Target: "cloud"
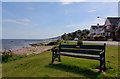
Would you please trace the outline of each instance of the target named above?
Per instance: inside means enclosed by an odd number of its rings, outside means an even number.
[[[39,25],[37,24],[29,23],[25,23],[31,21],[28,19],[23,19],[21,20],[25,22],[18,21],[11,19],[3,19],[2,22],[9,23],[14,23],[23,25],[27,26],[31,27],[29,26],[34,27]],[[0,19],[0,21],[1,21],[1,20]]]
[[[25,25],[28,23],[25,23],[18,21],[11,19],[3,19],[2,22],[13,23]]]
[[[94,8],[93,10],[89,10],[88,12],[95,12],[96,10]]]
[[[96,25],[98,23],[101,25],[103,25],[105,21],[104,19],[99,19],[95,18],[97,19],[91,19],[93,20],[86,22],[88,23],[84,22],[80,23],[82,24],[76,24],[66,25],[65,28],[76,29],[74,28],[78,29],[82,29],[80,30],[85,29],[90,29],[91,25]]]
[[[68,5],[72,3],[73,2],[62,2],[62,5]]]
[[[60,0],[61,3],[62,1],[62,5],[68,5],[72,3],[73,2],[83,2],[87,0]]]
[[[30,19],[21,19],[21,21],[28,22],[30,22]]]

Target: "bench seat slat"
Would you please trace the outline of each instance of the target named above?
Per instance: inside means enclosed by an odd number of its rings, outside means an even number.
[[[68,53],[64,53],[60,52],[60,55],[68,56],[81,58],[85,58],[89,59],[100,60],[100,57],[98,56],[84,55],[72,54]]]
[[[66,49],[62,49],[59,51],[64,52],[69,52],[78,53],[89,54],[96,55],[100,55],[100,52],[102,51],[97,51],[85,50],[78,50]]]
[[[102,45],[79,45],[81,46],[75,45],[60,45],[61,48],[76,48],[89,49],[104,49],[104,46]]]
[[[80,49],[81,48],[86,49],[99,49],[103,50],[104,49],[104,45],[81,45]]]

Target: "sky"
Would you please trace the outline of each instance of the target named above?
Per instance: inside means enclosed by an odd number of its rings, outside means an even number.
[[[90,29],[90,27],[91,25],[99,23],[100,24],[104,24],[105,20],[106,17],[111,16],[113,17],[118,16],[118,3],[116,2],[3,2],[2,5],[2,38],[5,39],[43,39],[60,36],[61,35],[65,33],[73,32],[77,30]],[[97,15],[101,17],[101,19],[97,19]]]
[[[27,1],[32,2],[62,2],[67,4],[73,2],[118,2],[120,0],[0,0],[3,2],[29,2]]]

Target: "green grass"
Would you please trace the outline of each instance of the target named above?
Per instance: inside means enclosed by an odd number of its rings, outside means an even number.
[[[2,64],[2,76],[5,77],[83,77],[93,79],[97,78],[110,77],[117,77],[118,71],[118,47],[110,46],[106,46],[106,62],[107,70],[105,76],[103,73],[97,72],[94,69],[98,67],[99,67],[99,61],[87,59],[82,58],[78,58],[62,56],[61,57],[62,62],[58,64],[51,64],[51,55],[52,55],[51,51],[46,52],[38,54],[39,55],[31,55],[21,59],[14,61],[12,61],[5,63]],[[74,44],[76,43],[72,42],[68,44]]]
[[[27,47],[28,50],[35,52],[37,51],[35,48]]]

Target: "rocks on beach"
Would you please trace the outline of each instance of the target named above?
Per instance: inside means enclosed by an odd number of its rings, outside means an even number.
[[[25,47],[15,50],[11,51],[12,53],[12,55],[25,55],[36,54],[48,51],[57,45],[59,43],[56,41],[52,41],[50,42],[46,42],[33,44],[28,44],[32,46],[30,47]],[[0,52],[0,53],[4,53],[2,52]],[[9,50],[8,53],[10,52]],[[6,50],[7,50],[7,49],[6,48]]]
[[[13,51],[13,54],[18,55],[25,55],[36,54],[44,52],[49,50],[53,48],[55,46],[45,46],[43,49],[43,46],[39,46],[35,47],[26,47]]]
[[[4,51],[0,51],[0,55],[2,52]]]

